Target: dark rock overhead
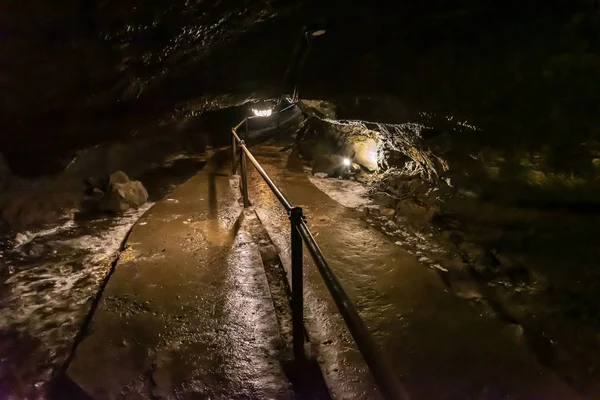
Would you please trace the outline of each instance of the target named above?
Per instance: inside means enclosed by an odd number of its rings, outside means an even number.
[[[598,16],[592,1],[566,2],[523,2],[437,1],[420,4],[409,2],[370,2],[356,7],[340,1],[221,1],[217,2],[172,0],[168,6],[156,1],[36,1],[26,3],[8,0],[0,6],[0,36],[3,40],[0,79],[1,150],[18,173],[37,174],[61,168],[70,151],[108,140],[123,138],[163,121],[186,109],[201,110],[225,107],[251,97],[268,97],[277,94],[298,33],[302,25],[326,26],[330,32],[316,45],[302,80],[302,97],[353,101],[356,97],[374,102],[375,110],[364,117],[383,119],[379,122],[403,122],[412,111],[425,111],[467,119],[487,132],[481,141],[512,148],[517,144],[531,150],[553,145],[579,152],[581,142],[594,139],[597,113],[593,113],[597,94],[598,39],[594,29]],[[553,162],[558,169],[563,161],[559,156]]]

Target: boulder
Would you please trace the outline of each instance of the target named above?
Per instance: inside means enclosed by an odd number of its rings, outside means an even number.
[[[110,188],[112,185],[117,184],[125,184],[130,182],[130,178],[122,171],[118,171],[112,174],[111,174],[109,178],[107,187]]]
[[[144,204],[148,198],[148,192],[140,181],[131,181],[125,173],[119,171],[110,176],[108,186],[106,191],[100,202],[100,208],[105,211],[120,212],[134,207],[138,207]]]
[[[394,216],[396,212],[396,210],[392,208],[382,208],[381,211],[381,215],[388,217]]]
[[[349,153],[354,154],[353,158],[354,162],[358,163],[370,171],[374,171],[378,169],[378,144],[376,140],[371,138],[367,138],[363,140],[357,140],[350,144],[350,149]]]

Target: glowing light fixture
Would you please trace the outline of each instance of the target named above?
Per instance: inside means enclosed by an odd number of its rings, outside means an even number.
[[[351,165],[351,161],[347,158],[344,158],[343,160],[343,164],[346,166],[350,166]]]
[[[262,110],[252,109],[252,111],[255,116],[262,117],[268,117],[272,115],[272,109],[268,109]]]
[[[316,37],[324,35],[326,32],[327,31],[323,29],[319,29],[311,32],[311,36]]]

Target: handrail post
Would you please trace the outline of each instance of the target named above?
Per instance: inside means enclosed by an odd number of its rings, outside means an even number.
[[[254,117],[249,117],[240,122],[236,127],[232,128],[233,173],[237,173],[237,149],[241,152],[239,163],[241,171],[241,187],[245,209],[250,206],[248,195],[247,160],[249,160],[267,185],[288,213],[290,221],[291,234],[292,296],[291,300],[292,318],[293,350],[295,362],[306,360],[303,309],[304,302],[303,295],[303,246],[305,245],[324,281],[359,350],[367,364],[385,400],[406,400],[410,397],[380,353],[374,341],[356,309],[328,264],[321,250],[307,226],[302,208],[293,206],[268,175],[264,169],[245,145],[245,141],[238,135],[237,129]]]
[[[244,208],[248,208],[250,205],[248,193],[247,174],[247,159],[245,151],[245,142],[241,140],[240,144],[241,160],[241,172],[242,190],[243,202]]]
[[[298,207],[293,207],[289,213],[289,217],[291,224],[291,254],[292,276],[292,322],[293,342],[294,360],[300,361],[305,359],[304,344],[303,297],[303,243],[299,228],[304,219],[302,208]]]
[[[232,143],[232,176],[235,176],[237,172],[237,142],[234,134],[233,131],[231,135]]]

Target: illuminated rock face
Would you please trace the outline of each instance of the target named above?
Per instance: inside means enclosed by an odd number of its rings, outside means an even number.
[[[378,144],[376,140],[372,139],[366,139],[353,143],[351,148],[354,152],[353,160],[370,171],[375,171],[378,167]]]

